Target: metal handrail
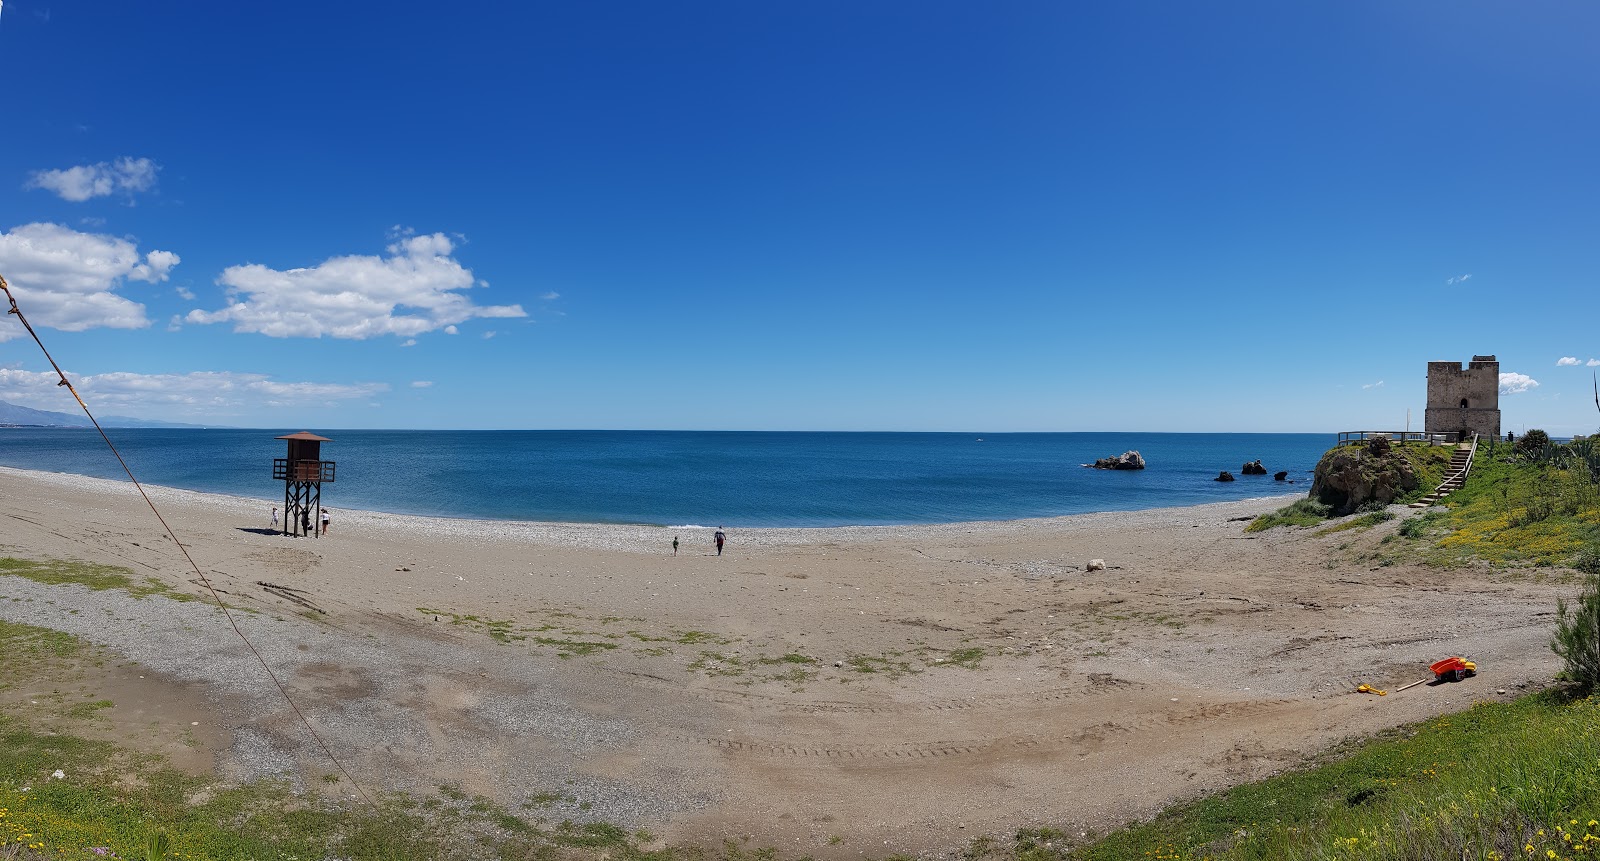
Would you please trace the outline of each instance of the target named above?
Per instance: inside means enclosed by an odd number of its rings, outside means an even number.
[[[1379,436],[1386,437],[1394,442],[1406,442],[1410,441],[1425,442],[1431,445],[1439,445],[1454,444],[1460,441],[1460,435],[1454,432],[1444,433],[1433,432],[1387,431],[1363,430],[1365,431],[1343,431],[1338,434],[1336,447],[1357,443]]]

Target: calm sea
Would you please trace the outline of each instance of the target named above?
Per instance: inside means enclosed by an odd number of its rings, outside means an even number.
[[[398,431],[324,430],[323,458],[337,462],[337,482],[324,488],[324,503],[331,507],[467,518],[678,525],[811,526],[938,523],[1020,518],[1198,504],[1306,491],[1315,461],[1335,442],[1332,434],[944,433],[538,431]],[[108,430],[141,482],[266,499],[282,498],[282,484],[271,479],[272,459],[286,454],[275,430]],[[106,446],[92,429],[0,429],[0,465],[125,480]],[[1080,464],[1132,449],[1140,450],[1149,466],[1141,472],[1083,469]],[[1240,473],[1241,464],[1257,458],[1271,471],[1287,470],[1294,486]],[[1230,484],[1212,481],[1225,468],[1239,478]]]

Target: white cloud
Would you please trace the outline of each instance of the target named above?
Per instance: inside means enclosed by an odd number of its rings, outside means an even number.
[[[552,301],[560,298],[560,293],[553,291],[549,291],[540,296],[541,299],[547,301]]]
[[[1380,380],[1374,383],[1364,384],[1360,387],[1363,389],[1370,389],[1384,386],[1384,381]]]
[[[1580,360],[1575,357],[1560,357],[1555,365],[1560,366],[1576,366],[1580,364]]]
[[[411,338],[401,343],[400,347],[410,347],[414,346],[418,343],[415,338]]]
[[[1600,359],[1592,358],[1586,363],[1586,366],[1593,367],[1600,366]]]
[[[1444,282],[1448,285],[1453,285],[1464,282],[1472,278],[1471,273],[1449,278]]]
[[[444,333],[450,335],[454,335],[458,334],[458,328],[453,325],[449,325],[444,328]]]
[[[153,251],[142,258],[133,242],[117,237],[79,232],[58,224],[38,223],[17,226],[8,233],[0,231],[0,268],[15,291],[23,313],[32,324],[77,332],[94,327],[141,328],[149,325],[144,306],[113,293],[124,279],[163,282],[181,259],[171,252]],[[0,342],[23,333],[19,327],[0,327]]]
[[[1504,372],[1499,375],[1499,393],[1504,394],[1516,394],[1526,392],[1540,385],[1537,381],[1524,374],[1512,372]]]
[[[478,306],[464,292],[475,284],[472,273],[451,256],[455,245],[443,234],[413,236],[398,232],[387,249],[389,256],[354,255],[329,259],[314,267],[277,270],[255,263],[226,268],[217,281],[228,289],[229,306],[215,311],[191,310],[186,322],[201,324],[232,322],[236,332],[253,332],[275,337],[323,337],[362,339],[391,335],[407,337],[441,329],[454,335],[455,325],[474,318],[526,317],[520,305]]]
[[[482,338],[486,340],[494,338],[497,334],[497,332],[493,330],[490,330],[483,333]]]
[[[414,381],[410,384],[412,388],[425,388],[433,386],[433,381],[419,380],[418,381]]]
[[[175,288],[175,292],[181,299],[193,301],[196,298],[195,293],[184,287],[180,286]]]
[[[68,372],[74,386],[97,415],[129,411],[142,416],[204,417],[238,411],[242,408],[332,406],[341,401],[369,398],[389,388],[385,383],[361,383],[351,384],[277,381],[264,374],[228,372],[199,372],[152,375],[118,372],[77,377]],[[59,378],[53,373],[0,368],[0,399],[40,409],[63,410],[72,403],[57,387]]]
[[[147,158],[122,157],[112,162],[104,162],[61,169],[36,171],[31,174],[23,188],[48,190],[70,202],[80,202],[121,192],[131,196],[136,192],[147,191],[154,187],[159,166]]]

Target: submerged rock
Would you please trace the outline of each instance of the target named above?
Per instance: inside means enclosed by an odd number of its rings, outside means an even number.
[[[1288,473],[1287,471],[1279,471],[1274,474],[1274,481],[1285,481],[1287,477]]]
[[[1228,471],[1223,471],[1213,480],[1220,482],[1231,482],[1236,480],[1234,475]]]

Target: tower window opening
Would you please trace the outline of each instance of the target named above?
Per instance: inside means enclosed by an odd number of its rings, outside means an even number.
[[[1465,409],[1469,407],[1468,399],[1464,398],[1460,402],[1460,408]]]

